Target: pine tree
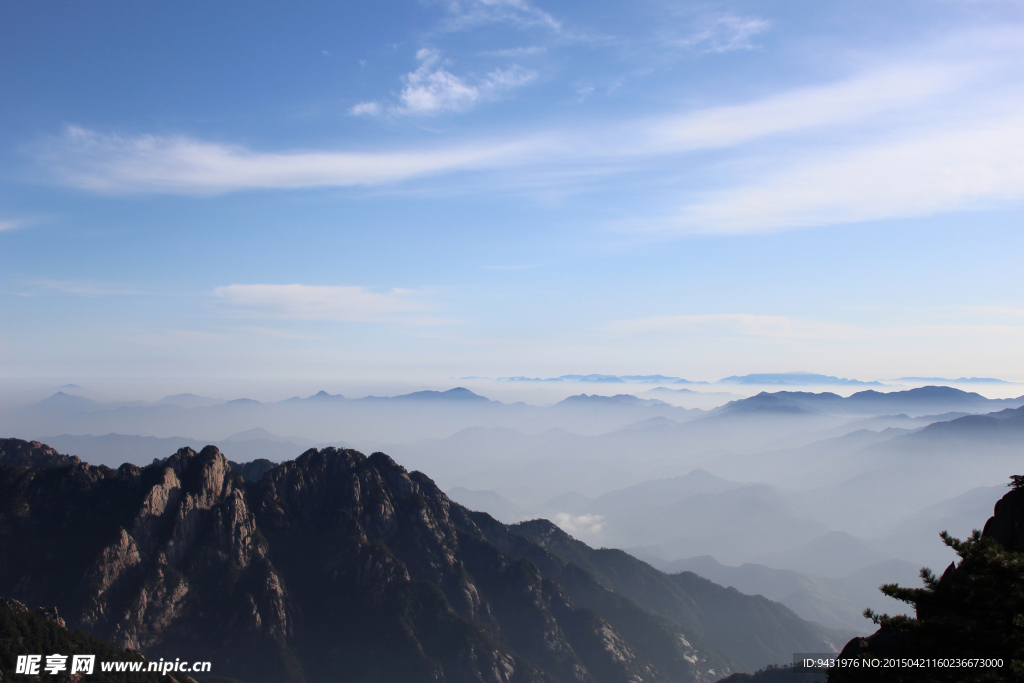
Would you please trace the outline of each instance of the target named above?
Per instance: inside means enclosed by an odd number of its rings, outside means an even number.
[[[928,569],[921,570],[924,587],[908,588],[889,583],[880,588],[884,594],[913,606],[917,616],[877,614],[868,608],[864,614],[880,626],[879,632],[868,641],[867,657],[1002,660],[1002,668],[902,668],[868,672],[863,669],[831,670],[829,683],[852,681],[932,682],[983,683],[994,681],[1024,682],[1024,552],[1006,549],[993,538],[976,530],[966,540],[959,540],[942,531],[941,538],[961,558],[938,578]],[[1011,477],[1011,488],[1016,492],[1024,487],[1024,475]]]

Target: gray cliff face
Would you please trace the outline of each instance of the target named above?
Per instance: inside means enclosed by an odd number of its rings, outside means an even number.
[[[714,680],[734,666],[729,658],[704,645],[699,637],[621,597],[522,536],[514,535],[490,518],[452,503],[424,474],[406,471],[385,455],[333,449],[313,450],[262,475],[258,482],[247,484],[214,447],[196,453],[188,448],[142,469],[128,464],[116,470],[74,462],[44,467],[0,466],[0,593],[33,605],[56,605],[70,626],[149,656],[213,661],[214,672],[252,683],[291,681],[454,681],[616,683]],[[566,591],[558,579],[574,576],[574,589]]]
[[[124,647],[144,651],[153,656],[180,657],[185,650],[195,659],[216,657],[216,643],[230,640],[259,660],[261,651],[283,649],[288,625],[284,591],[266,557],[267,549],[257,541],[255,519],[247,504],[243,480],[232,473],[224,457],[214,448],[198,453],[185,449],[168,459],[145,468],[126,465],[117,470],[77,463],[58,469],[7,470],[3,488],[4,532],[1,537],[0,579],[4,592],[31,604],[54,604],[71,625]]]

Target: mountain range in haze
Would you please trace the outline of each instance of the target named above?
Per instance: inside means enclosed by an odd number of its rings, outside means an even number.
[[[381,452],[368,457],[351,450],[317,449],[244,480],[216,448],[185,449],[141,468],[127,464],[115,470],[89,465],[38,443],[0,439],[0,501],[5,522],[0,528],[0,595],[56,609],[70,626],[154,658],[175,656],[214,662],[214,672],[250,683],[307,682],[334,680],[473,680],[599,683],[713,681],[725,675],[789,660],[793,651],[835,651],[851,634],[804,621],[783,605],[720,586],[691,573],[665,574],[621,551],[592,549],[544,520],[509,526],[452,502],[423,473],[406,471]]]
[[[590,374],[588,375],[563,375],[558,377],[544,378],[533,378],[522,376],[497,378],[499,381],[518,382],[579,382],[602,383],[660,383],[683,384],[710,384],[705,381],[693,381],[677,377],[658,375],[624,375],[620,376],[614,375]]]
[[[288,461],[312,447],[354,446],[387,452],[406,469],[426,471],[453,499],[511,524],[543,516],[588,545],[627,549],[662,567],[706,554],[725,567],[752,565],[800,574],[805,589],[770,594],[800,614],[842,628],[867,628],[851,596],[873,592],[856,574],[875,566],[896,572],[923,565],[942,568],[950,561],[948,548],[930,541],[945,527],[959,533],[993,489],[1015,466],[1024,443],[1023,399],[993,399],[952,387],[930,387],[888,392],[867,389],[845,397],[833,392],[775,391],[733,400],[710,410],[687,409],[671,404],[673,388],[661,387],[641,395],[581,393],[548,406],[497,402],[464,388],[355,399],[325,392],[273,403],[245,400],[212,403],[193,396],[177,396],[153,403],[101,404],[64,392],[5,416],[4,431],[46,442],[94,464],[146,466],[185,446],[197,451],[212,443],[235,463]],[[936,509],[961,502],[967,506],[958,517],[937,516]],[[974,503],[962,498],[974,489],[983,492]]]
[[[884,386],[888,383],[898,384],[911,383],[951,384],[1010,384],[1004,380],[992,378],[962,377],[957,379],[934,377],[905,377],[883,380],[858,380],[800,371],[781,373],[756,373],[739,376],[729,376],[713,382],[689,380],[680,377],[660,375],[609,375],[605,374],[567,375],[545,378],[521,376],[499,377],[497,381],[512,382],[545,382],[626,383],[692,384],[694,385],[727,384],[765,386]],[[472,376],[459,378],[465,380],[479,380],[488,378]]]

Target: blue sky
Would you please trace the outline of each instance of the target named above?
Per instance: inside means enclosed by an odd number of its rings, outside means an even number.
[[[5,2],[0,19],[0,374],[10,379],[315,378],[429,381],[459,375],[666,374],[709,380],[732,374],[802,370],[859,378],[982,375],[1024,381],[1020,263],[1024,250],[1024,5],[1010,1],[589,3],[476,0],[369,3],[59,3]]]

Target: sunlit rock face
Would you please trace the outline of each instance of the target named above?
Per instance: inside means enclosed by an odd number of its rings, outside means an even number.
[[[56,605],[71,628],[78,628],[124,647],[146,651],[151,655],[224,661],[224,646],[235,647],[240,670],[283,672],[274,653],[286,650],[288,623],[284,589],[267,557],[269,549],[258,538],[243,481],[214,447],[197,454],[188,448],[142,469],[128,464],[116,470],[79,463],[27,469],[3,466],[0,488],[6,523],[0,534],[0,591],[31,605]]]
[[[703,640],[699,618],[685,625],[644,608],[537,540],[450,501],[425,474],[406,471],[385,455],[335,449],[311,450],[246,482],[216,448],[186,449],[148,466],[95,467],[21,441],[9,448],[18,458],[10,465],[0,458],[0,591],[29,605],[56,606],[69,626],[154,657],[211,660],[214,673],[253,683],[288,681],[554,681],[605,682],[712,681],[738,667],[735,657]]]

